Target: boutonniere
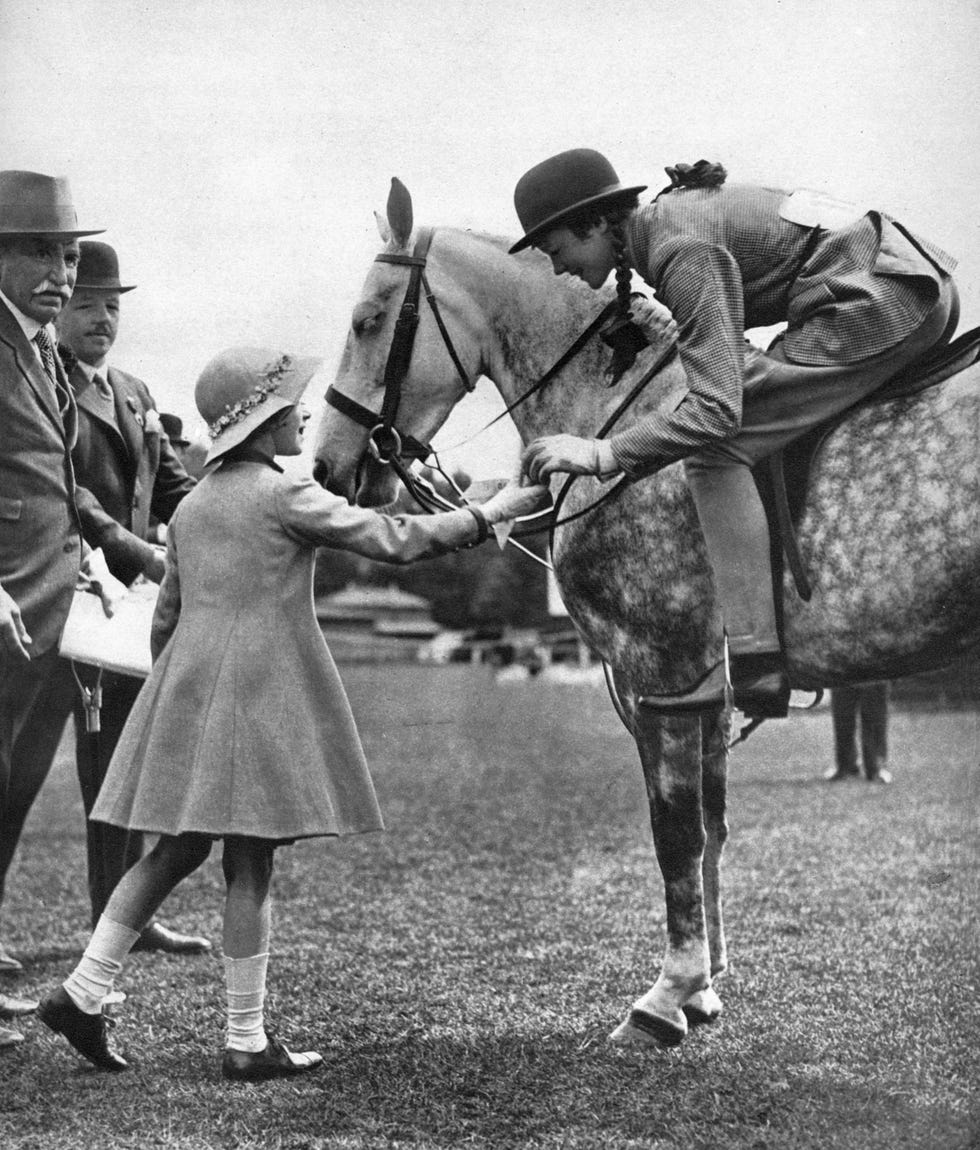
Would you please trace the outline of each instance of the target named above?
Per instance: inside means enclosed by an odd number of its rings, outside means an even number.
[[[144,426],[144,418],[142,410],[134,397],[129,394],[126,398],[126,404],[130,409],[136,421],[141,428]]]

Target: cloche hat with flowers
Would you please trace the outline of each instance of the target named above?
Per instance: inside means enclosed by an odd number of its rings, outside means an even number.
[[[244,441],[265,422],[280,412],[298,403],[307,385],[322,363],[321,358],[296,356],[265,348],[235,347],[221,352],[206,365],[196,383],[195,400],[199,412],[207,424],[211,445],[204,464],[210,464]]]

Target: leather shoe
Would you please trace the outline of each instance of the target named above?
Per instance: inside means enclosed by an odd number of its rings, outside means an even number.
[[[23,972],[23,965],[11,955],[0,944],[0,974],[19,974]]]
[[[731,703],[749,719],[786,718],[791,692],[788,676],[779,653],[731,657],[732,684],[729,688],[724,661],[715,665],[694,688],[684,693],[675,695],[644,695],[638,701],[656,711],[675,714],[697,712]]]
[[[654,711],[670,714],[685,714],[724,706],[731,701],[724,660],[717,664],[692,688],[685,692],[670,695],[664,694],[639,696],[638,702]]]
[[[127,1061],[109,1048],[107,1040],[107,1028],[115,1024],[102,1013],[89,1014],[80,1010],[63,987],[41,1002],[38,1012],[39,1019],[52,1030],[63,1035],[74,1048],[98,1068],[107,1071],[121,1071],[128,1067]]]
[[[0,993],[0,1018],[6,1019],[31,1014],[37,1010],[39,1003],[35,1000],[19,998]]]
[[[873,773],[867,775],[867,782],[887,785],[892,783],[892,776],[891,772],[884,768],[880,768]]]
[[[24,1042],[24,1037],[19,1031],[0,1025],[0,1049],[6,1049],[20,1044]]]
[[[787,716],[791,691],[782,656],[778,651],[748,655],[732,655],[730,659],[735,708],[751,719],[783,718]]]
[[[264,1049],[256,1053],[225,1049],[222,1061],[221,1072],[224,1078],[236,1081],[262,1081],[304,1073],[322,1064],[322,1057],[317,1051],[293,1054],[278,1040],[270,1036]]]
[[[181,934],[168,928],[157,922],[153,922],[144,929],[131,949],[135,951],[157,951],[178,955],[206,953],[212,949],[212,944],[204,937]]]
[[[833,768],[824,773],[823,777],[824,781],[833,782],[837,782],[858,779],[859,773],[856,769],[848,770],[842,770],[838,768]]]

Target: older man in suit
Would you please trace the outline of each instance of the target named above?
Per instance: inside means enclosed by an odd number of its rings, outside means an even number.
[[[54,333],[50,326],[72,294],[79,257],[79,236],[97,234],[99,229],[80,229],[67,181],[32,171],[0,171],[0,896],[27,814],[44,778],[60,734],[48,720],[52,710],[63,707],[64,679],[54,672],[58,661],[56,643],[69,609],[82,562],[83,548],[70,452],[76,433],[76,410],[67,378],[54,352]],[[32,1002],[0,995],[0,1019],[31,1010]],[[18,973],[21,965],[0,946],[0,973]],[[14,1029],[0,1026],[0,1048],[23,1040]]]
[[[112,574],[127,585],[140,576],[159,583],[164,573],[163,549],[148,541],[151,513],[158,522],[167,523],[180,501],[194,486],[170,443],[145,383],[107,362],[118,332],[121,296],[135,288],[120,282],[117,252],[106,243],[82,241],[75,291],[56,321],[61,351],[78,408],[78,434],[72,456],[79,489],[78,506],[86,542],[103,550]],[[102,706],[98,736],[88,734],[80,691],[74,694],[77,769],[86,815],[91,811],[116,744],[142,683],[138,678],[106,671],[101,674]],[[143,836],[89,820],[87,824],[88,878],[93,925],[97,922],[118,880],[142,854]],[[207,939],[178,933],[154,921],[144,930],[137,949],[197,954],[211,948]],[[96,674],[91,668],[78,667],[78,675],[90,686]]]

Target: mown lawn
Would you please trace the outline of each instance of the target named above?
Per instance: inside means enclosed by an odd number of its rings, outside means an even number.
[[[386,835],[298,846],[281,852],[268,1018],[291,1046],[322,1049],[327,1064],[316,1076],[259,1086],[225,1084],[218,1072],[224,1018],[220,960],[134,955],[124,974],[116,1040],[136,1066],[119,1077],[97,1074],[37,1022],[27,1022],[25,1046],[0,1057],[0,1146],[7,1150],[170,1147],[299,1148],[447,1147],[856,1148],[962,1150],[980,1145],[980,1021],[978,829],[980,802],[980,716],[975,712],[897,712],[892,726],[894,787],[817,782],[832,757],[827,709],[762,728],[733,758],[726,898],[731,970],[719,985],[726,1014],[672,1052],[611,1049],[604,1037],[655,976],[662,946],[663,904],[635,751],[599,687],[495,682],[485,669],[344,667],[389,826]],[[65,976],[87,935],[81,808],[68,761],[60,763],[32,816],[8,896],[5,939],[31,964],[25,978],[3,987],[42,993]],[[163,921],[220,938],[221,879],[216,857],[164,906]]]

